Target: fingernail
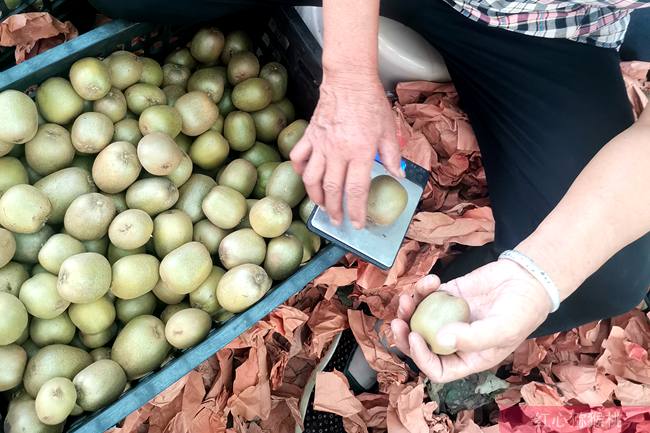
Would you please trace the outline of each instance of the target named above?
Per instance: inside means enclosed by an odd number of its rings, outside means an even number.
[[[331,221],[333,225],[337,226],[341,225],[341,221],[338,219],[332,219]]]
[[[456,348],[456,336],[452,334],[442,332],[444,333],[440,333],[436,336],[438,337],[438,342],[443,346]]]
[[[354,223],[353,221],[353,226],[356,230],[360,230],[363,229],[363,223],[359,222],[360,221],[355,221]]]

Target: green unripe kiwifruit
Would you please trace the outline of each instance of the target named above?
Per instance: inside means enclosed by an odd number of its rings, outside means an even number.
[[[183,157],[178,167],[171,173],[167,177],[178,189],[185,184],[192,175],[193,167],[193,163],[191,158],[187,153],[183,152]]]
[[[253,119],[255,123],[256,133],[257,139],[266,142],[275,142],[277,139],[280,133],[287,125],[287,119],[281,109],[274,105],[269,105],[269,106],[252,114]]]
[[[179,198],[179,191],[173,183],[169,179],[157,177],[158,178],[148,178],[137,181],[130,186],[127,191],[126,196],[127,205],[131,208],[140,209],[146,212],[152,217],[174,206]]]
[[[65,79],[57,77],[53,77],[48,79],[39,86],[36,93],[36,102],[40,113],[47,122],[54,123],[61,125],[66,125],[82,113],[84,108],[84,100],[77,94],[69,81]]]
[[[66,259],[61,266],[58,276],[57,289],[60,296],[68,302],[79,303],[88,303],[93,302],[102,297],[107,293],[110,287],[112,276],[111,265],[105,257],[97,253],[91,252],[74,255]]]
[[[185,89],[190,76],[191,76],[191,72],[188,67],[171,63],[163,65],[162,69],[163,71],[163,86],[166,87],[172,85],[180,86],[181,88]]]
[[[90,349],[93,348],[98,348],[103,346],[113,340],[117,334],[118,328],[117,324],[114,322],[113,324],[104,330],[97,333],[91,334],[86,334],[82,332],[79,332],[79,337],[84,346]]]
[[[206,312],[197,308],[188,308],[177,312],[169,318],[165,326],[165,335],[168,342],[177,349],[185,349],[193,346],[202,341],[208,334],[211,328],[211,316]]]
[[[57,276],[49,273],[39,273],[23,283],[20,290],[19,298],[29,313],[33,316],[42,319],[52,319],[58,316],[67,309],[70,303],[61,297],[57,290]]]
[[[9,293],[17,297],[19,293],[20,288],[25,281],[29,278],[29,274],[24,266],[16,262],[10,262],[1,267],[0,268],[0,293],[4,292]]]
[[[296,116],[295,108],[292,102],[287,98],[285,98],[280,101],[272,104],[276,106],[281,109],[284,113],[286,117],[288,122],[292,122],[295,120]]]
[[[214,266],[208,278],[195,290],[189,294],[190,306],[204,311],[212,316],[221,310],[221,307],[218,302],[216,295],[216,291],[218,284],[225,272],[221,267]]]
[[[135,182],[141,173],[141,166],[135,146],[129,142],[125,141],[118,141],[109,145],[100,152],[95,159],[92,169],[92,173],[93,179],[98,188],[105,193],[114,194],[119,193],[125,190]]]
[[[272,281],[266,273],[264,269],[259,266],[251,264],[242,264],[226,272],[219,282],[217,290],[217,298],[221,306],[226,310],[233,313],[242,312],[254,304],[266,294],[272,285]]]
[[[15,342],[20,338],[28,324],[28,317],[26,308],[20,300],[15,296],[9,293],[4,292],[0,292],[0,346],[11,344]]]
[[[141,57],[140,60],[143,66],[142,73],[140,79],[140,83],[144,83],[159,87],[162,85],[163,79],[163,73],[161,65],[158,62],[151,58]]]
[[[227,75],[230,84],[234,86],[250,78],[258,77],[260,70],[260,65],[257,56],[249,51],[240,51],[232,55],[227,67]]]
[[[305,197],[305,198],[301,203],[299,207],[299,215],[301,220],[306,224],[307,224],[309,218],[312,212],[316,205],[309,197]]]
[[[93,102],[93,107],[92,111],[104,114],[114,123],[121,121],[125,118],[127,111],[127,101],[122,91],[116,88],[111,88],[109,92],[103,97]]]
[[[108,234],[111,243],[119,248],[126,250],[132,250],[143,246],[148,242],[152,235],[154,228],[154,224],[152,218],[144,211],[137,209],[129,209],[115,216],[109,227]]]
[[[160,263],[156,257],[146,254],[135,254],[120,259],[113,264],[112,271],[113,278],[110,290],[112,294],[121,299],[134,299],[152,290],[158,281],[159,277],[159,269]]]
[[[89,171],[76,167],[69,167],[53,173],[43,178],[33,185],[45,194],[49,200],[52,206],[52,211],[49,220],[50,223],[55,224],[63,223],[65,214],[69,206],[74,200],[82,195],[96,191],[96,189]]]
[[[99,193],[89,193],[76,198],[70,205],[65,213],[64,224],[67,233],[79,240],[92,240],[107,236],[108,228],[116,213],[115,205],[111,199]]]
[[[26,167],[21,162],[21,161],[13,157],[8,156],[0,158],[0,197],[10,188],[16,185],[25,184],[29,183],[28,173]]]
[[[267,247],[267,252],[264,263],[264,268],[271,279],[278,281],[286,279],[294,273],[300,266],[303,256],[303,244],[297,237],[290,235],[284,235],[275,238],[270,241]]]
[[[14,233],[14,237],[16,242],[16,251],[13,260],[27,264],[34,264],[38,263],[38,253],[47,240],[55,233],[52,227],[48,225],[44,225],[39,231],[29,234]]]
[[[259,169],[262,164],[270,162],[278,162],[278,163],[282,161],[281,157],[277,150],[273,147],[266,144],[258,141],[248,150],[241,155],[242,159],[244,159],[252,163],[255,167]]]
[[[248,228],[244,228],[231,233],[224,238],[220,244],[219,249],[219,258],[221,262],[226,269],[231,269],[239,265],[248,263],[258,265],[262,264],[264,260],[266,252],[266,244],[263,238],[252,230]]]
[[[75,149],[72,144],[70,134],[66,129],[59,125],[46,123],[40,126],[37,133],[33,139],[25,143],[25,157],[30,167],[39,174],[45,176],[69,166],[73,160],[75,155]]]
[[[5,143],[4,148],[9,144],[22,144],[32,139],[36,134],[38,127],[38,114],[36,104],[24,93],[14,90],[8,90],[0,92],[0,124],[3,126],[0,129],[0,142]]]
[[[127,378],[125,373],[118,363],[110,359],[102,358],[94,362],[75,375],[73,381],[77,394],[77,403],[83,410],[91,412],[98,410],[104,407],[118,399],[127,384]],[[106,356],[107,348],[102,348],[104,351],[101,356]],[[97,349],[90,353],[92,354],[101,349]]]
[[[231,112],[236,110],[232,102],[231,96],[232,92],[232,87],[226,87],[222,96],[218,104],[219,111],[221,115],[225,117]]]
[[[296,206],[302,201],[306,194],[305,187],[301,177],[294,169],[290,160],[280,164],[273,172],[268,181],[266,191],[266,196],[273,197],[283,200],[292,208]]]
[[[80,115],[74,122],[71,132],[71,140],[73,145],[79,152],[87,154],[97,154],[111,142],[114,135],[114,125],[110,118],[102,113],[88,112]]]
[[[89,57],[78,60],[71,66],[69,74],[70,81],[75,91],[84,99],[90,101],[95,101],[100,99],[107,95],[111,88],[111,78],[107,67],[103,62],[96,58]]]
[[[11,344],[4,346],[0,346],[0,365],[2,365],[2,369],[0,369],[0,392],[8,391],[17,386],[22,382],[23,374],[27,361],[27,353],[22,347],[16,344]]]
[[[233,55],[234,54],[245,51],[252,51],[253,45],[251,38],[243,31],[233,31],[226,35],[224,46],[221,56],[222,62],[227,65],[230,61]]]
[[[245,151],[251,148],[255,143],[256,136],[255,123],[253,117],[248,113],[241,111],[233,111],[227,115],[224,121],[224,135],[233,150],[241,151]]]
[[[262,67],[258,76],[265,79],[270,83],[272,91],[272,102],[280,102],[286,95],[288,80],[288,73],[285,67],[281,64],[277,62],[270,62]]]
[[[155,133],[163,133],[172,138],[175,138],[181,132],[182,126],[182,120],[179,112],[174,107],[166,105],[157,105],[145,109],[140,116],[138,125],[143,135]]]
[[[307,229],[306,225],[300,221],[294,221],[286,232],[300,239],[303,244],[303,254],[302,263],[304,263],[311,259],[319,250],[321,245],[321,238]]]
[[[71,413],[73,411],[77,397],[75,387],[69,378],[57,377],[49,380],[43,384],[36,397],[35,402],[35,410],[40,421],[47,425],[57,425],[63,423]]]
[[[76,328],[66,312],[63,313],[51,319],[41,319],[36,317],[32,318],[29,328],[29,335],[31,339],[37,346],[42,347],[54,344],[69,344],[75,336]]]
[[[14,256],[16,251],[16,243],[14,235],[9,231],[0,227],[0,268],[2,268],[10,262]]]
[[[202,209],[205,215],[214,225],[223,229],[230,229],[236,227],[245,216],[247,211],[247,206],[245,197],[238,191],[227,186],[217,185],[204,198],[202,204]]]
[[[216,63],[224,48],[225,38],[222,32],[215,28],[212,27],[200,29],[194,36],[190,45],[190,50],[192,57],[201,63],[208,65]]]
[[[249,218],[252,229],[261,236],[267,238],[275,238],[284,234],[291,224],[293,216],[291,207],[285,202],[274,197],[265,197],[254,204],[250,211]]]
[[[201,174],[192,174],[179,190],[180,196],[175,207],[182,210],[189,215],[193,223],[195,223],[206,217],[202,209],[202,204],[205,198],[212,189],[217,185],[216,181],[209,177]]]
[[[0,225],[15,233],[29,234],[38,232],[44,225],[50,216],[52,210],[52,206],[46,195],[38,189],[30,185],[22,184],[10,187],[0,198]]]
[[[206,170],[211,170],[220,167],[227,158],[230,150],[229,142],[218,132],[212,130],[208,130],[196,138],[190,147],[189,156],[196,165]]]
[[[82,304],[71,304],[68,310],[68,314],[71,320],[80,331],[86,334],[95,334],[103,331],[112,325],[115,320],[116,314],[115,308],[111,300],[105,296],[93,302]]]
[[[241,193],[244,197],[248,197],[254,189],[257,179],[257,168],[247,160],[239,158],[234,160],[228,164],[219,176],[218,181],[219,185],[226,186],[234,189]]]
[[[54,344],[42,348],[34,356],[29,359],[24,375],[23,382],[26,391],[33,397],[35,397],[44,383],[53,378],[60,377],[71,379],[80,371],[92,363],[92,358],[85,350],[68,345]]]
[[[391,225],[398,219],[405,209],[408,202],[408,195],[405,188],[398,181],[392,177],[387,175],[380,175],[372,179],[368,196],[367,213],[367,221],[372,224],[381,225]]]
[[[171,84],[164,87],[163,90],[166,96],[167,100],[167,105],[173,107],[174,107],[178,99],[182,96],[187,93],[185,87],[175,84]]]
[[[180,294],[187,294],[197,289],[210,274],[212,269],[212,260],[209,253],[203,244],[196,242],[189,242],[166,255],[161,262],[160,267],[160,277],[171,290]]]
[[[307,121],[299,119],[286,126],[280,133],[277,138],[278,147],[283,157],[289,159],[291,150],[292,150],[302,137],[308,125]]]
[[[109,359],[110,361],[110,348],[106,347],[100,347],[91,351],[90,354],[95,362],[100,361],[98,360]]]
[[[108,57],[107,62],[112,85],[114,87],[123,90],[137,83],[141,78],[144,66],[139,57],[130,52],[124,51],[119,51],[112,54]]]
[[[120,121],[116,123],[114,127],[114,131],[113,142],[121,141],[125,141],[130,143],[136,145],[143,136],[140,128],[138,120],[128,118]]]
[[[161,320],[154,316],[144,315],[135,318],[128,322],[118,334],[111,350],[111,359],[119,364],[126,374],[129,380],[139,378],[160,366],[167,356],[171,347],[165,338],[164,325]]]
[[[196,65],[196,61],[190,52],[189,48],[179,48],[168,55],[165,59],[165,63],[170,63],[188,67],[189,69],[193,69]]]
[[[201,243],[205,245],[211,255],[217,254],[219,245],[221,242],[230,232],[229,230],[222,229],[211,223],[207,218],[198,222],[194,225],[193,236],[193,240]]]
[[[152,292],[148,292],[136,298],[128,299],[117,299],[115,305],[118,319],[123,323],[127,323],[134,318],[143,315],[152,315],[157,305],[157,298]]]
[[[129,87],[124,93],[127,102],[127,106],[130,111],[137,115],[139,115],[146,109],[153,106],[166,104],[166,96],[162,89],[154,85],[143,83],[138,83]]]
[[[142,166],[150,173],[157,176],[166,176],[175,170],[180,163],[183,157],[183,153],[174,140],[166,134],[159,132],[154,132],[143,137],[138,144],[137,149],[138,158]]]
[[[209,68],[203,68],[198,70],[192,74],[188,81],[187,86],[187,91],[201,91],[206,93],[216,105],[221,100],[226,82],[225,74],[221,73],[218,68],[214,67]]]
[[[271,103],[272,93],[271,87],[268,81],[262,78],[249,78],[235,86],[232,92],[231,97],[233,105],[240,110],[248,112],[253,112],[261,110],[265,108]]]
[[[153,242],[156,253],[158,257],[164,257],[173,250],[193,240],[193,225],[190,217],[184,211],[177,209],[173,209],[162,213],[157,216],[154,221]]]
[[[175,107],[180,113],[182,120],[182,132],[189,136],[197,136],[209,130],[219,116],[218,108],[205,92],[193,91],[181,96],[176,102]]]

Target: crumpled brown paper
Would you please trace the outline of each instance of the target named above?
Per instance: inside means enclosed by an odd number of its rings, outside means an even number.
[[[0,46],[10,47],[15,45],[15,59],[17,64],[36,55],[62,43],[78,36],[78,31],[70,21],[62,22],[58,20],[48,13],[44,12],[32,12],[13,15],[0,23]]]

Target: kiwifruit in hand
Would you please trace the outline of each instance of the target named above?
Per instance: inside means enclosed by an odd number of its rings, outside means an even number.
[[[217,288],[217,298],[221,306],[226,310],[233,313],[242,312],[254,304],[266,294],[272,285],[272,281],[266,273],[264,269],[259,266],[252,264],[243,264],[228,270],[221,279]]]
[[[260,71],[260,65],[257,56],[249,51],[240,51],[232,55],[227,67],[227,76],[230,84],[234,86],[250,78],[257,77]]]
[[[278,162],[282,161],[281,157],[277,150],[273,147],[261,142],[257,141],[252,147],[241,155],[242,159],[244,159],[250,162],[258,169],[262,164],[269,162]]]
[[[139,115],[146,109],[153,106],[166,104],[166,95],[163,90],[156,86],[151,84],[141,83],[137,83],[127,88],[124,93],[127,103],[128,109],[135,114]]]
[[[283,111],[289,123],[293,122],[295,120],[296,116],[295,108],[292,102],[287,98],[285,98],[280,101],[272,104],[279,108]]]
[[[144,211],[137,209],[129,209],[115,216],[109,227],[108,235],[112,244],[120,248],[127,250],[132,250],[143,246],[148,242],[152,235],[154,228],[154,224],[151,217]]]
[[[75,91],[84,99],[88,101],[95,101],[100,99],[107,95],[111,88],[111,78],[107,67],[103,62],[96,58],[89,57],[78,60],[71,66],[69,74],[70,81]]]
[[[127,384],[127,378],[125,373],[121,366],[109,357],[97,360],[82,370],[74,376],[73,383],[76,389],[77,395],[77,403],[83,410],[91,412],[98,410],[118,399]],[[110,349],[104,348],[104,352],[101,356],[108,356],[105,352]],[[97,353],[100,349],[95,349],[91,354]]]
[[[119,364],[126,374],[128,379],[132,380],[140,377],[159,367],[167,356],[171,347],[165,338],[164,325],[159,318],[149,315],[144,315],[135,318],[128,322],[123,329],[119,332],[111,349],[111,359]]]
[[[190,148],[189,155],[194,164],[206,170],[212,170],[221,166],[227,158],[230,150],[229,141],[218,132],[212,130],[208,130],[196,138]]]
[[[253,164],[246,160],[240,158],[232,161],[227,165],[218,178],[219,185],[226,186],[234,189],[241,193],[244,197],[248,197],[254,188],[257,180],[257,170]]]
[[[143,315],[152,315],[157,305],[157,298],[152,292],[148,292],[136,298],[128,299],[116,299],[115,306],[118,318],[122,323],[126,323],[136,317]]]
[[[157,105],[148,108],[143,111],[139,118],[138,125],[143,135],[146,135],[158,132],[165,134],[173,139],[180,134],[182,127],[182,119],[179,112],[173,107],[166,105]]]
[[[175,107],[180,113],[182,120],[182,132],[189,136],[197,136],[209,130],[219,116],[219,112],[217,107],[205,92],[194,91],[181,96],[176,102]]]
[[[110,290],[112,294],[121,299],[131,299],[136,298],[152,290],[158,281],[159,277],[159,269],[160,263],[156,257],[146,254],[135,254],[120,259],[113,264],[112,269],[112,282]]]
[[[163,73],[162,68],[158,62],[151,58],[141,57],[140,60],[143,66],[142,74],[139,81],[142,83],[149,84],[158,87],[162,86],[163,78]]]
[[[0,198],[0,225],[15,233],[29,234],[38,232],[42,228],[52,212],[52,206],[46,195],[38,189],[30,185],[22,184],[10,187]]]
[[[270,105],[265,108],[252,114],[255,125],[257,139],[267,142],[275,142],[277,139],[280,133],[287,125],[287,120],[281,109],[274,105]]]
[[[144,67],[143,63],[138,56],[130,52],[124,51],[117,51],[110,55],[107,60],[109,73],[111,78],[111,82],[113,87],[123,90],[135,84],[140,80]]]
[[[273,197],[265,197],[254,204],[250,211],[249,218],[252,229],[261,236],[267,238],[275,238],[284,234],[291,224],[293,215],[291,207],[285,202],[280,199]]]
[[[69,166],[75,156],[75,149],[72,144],[70,134],[66,129],[59,125],[47,123],[40,126],[37,133],[32,140],[28,141],[24,146],[26,159],[30,167],[39,174],[45,176]]]
[[[52,319],[63,313],[71,303],[61,297],[57,289],[57,276],[49,273],[40,273],[25,281],[21,287],[19,298],[27,310],[30,315],[42,319]]]
[[[0,130],[0,141],[6,144],[2,147],[7,147],[7,143],[12,144],[22,144],[32,139],[36,134],[38,127],[38,114],[36,106],[33,100],[23,93],[15,90],[7,90],[0,93],[0,123],[2,127]]]
[[[158,132],[154,132],[143,137],[138,144],[137,149],[138,158],[142,166],[150,173],[157,176],[166,176],[175,170],[180,163],[183,157],[183,153],[173,139],[164,133]]]
[[[130,143],[136,145],[143,136],[141,132],[138,120],[128,118],[122,120],[118,122],[114,125],[114,131],[113,142],[120,141],[125,141]]]
[[[278,147],[283,157],[289,159],[291,150],[299,141],[302,137],[308,125],[307,121],[299,119],[286,126],[280,133],[277,138]]]
[[[178,167],[166,177],[178,188],[185,184],[192,174],[193,168],[193,163],[191,158],[187,153],[183,152],[183,157]]]
[[[252,51],[253,45],[251,38],[243,31],[238,30],[231,32],[226,35],[224,47],[221,57],[222,62],[227,65],[230,61],[233,54],[245,51]]]
[[[102,297],[107,293],[110,287],[112,278],[112,272],[110,263],[104,256],[94,252],[89,252],[74,255],[66,259],[61,266],[58,276],[57,289],[60,296],[66,301],[74,303],[88,303],[93,302]]]
[[[281,64],[277,62],[270,62],[262,67],[258,76],[265,79],[270,83],[272,91],[272,102],[280,102],[286,95],[288,80],[288,73],[285,67]]]
[[[255,123],[253,118],[249,113],[241,111],[233,111],[227,115],[224,121],[224,135],[233,150],[240,151],[245,151],[251,148],[255,144],[256,134]]]
[[[98,188],[104,192],[114,194],[124,191],[136,181],[140,174],[141,168],[136,149],[134,145],[126,141],[118,141],[109,145],[100,152],[95,159],[92,169],[92,173],[93,179]]]
[[[26,308],[20,300],[15,296],[6,292],[0,292],[0,346],[11,344],[15,342],[20,338],[28,324],[28,316]]]
[[[175,85],[179,86],[184,89],[187,85],[188,80],[191,75],[191,71],[188,67],[171,63],[163,65],[163,86],[166,87],[170,85]]]
[[[75,388],[70,379],[61,377],[57,377],[49,380],[43,384],[38,393],[35,400],[35,407],[36,413],[40,421],[47,425],[57,425],[63,423],[71,413],[74,408],[77,396]]]
[[[291,161],[285,161],[279,165],[273,172],[267,183],[266,196],[273,197],[283,200],[292,208],[296,206],[302,201],[306,194],[305,187],[301,177],[294,171]]]
[[[71,132],[71,140],[73,145],[79,152],[87,154],[94,154],[98,153],[108,145],[112,140],[114,133],[114,125],[110,118],[102,113],[88,112],[80,115],[74,122]]]
[[[140,209],[146,212],[151,216],[154,216],[173,207],[179,199],[179,189],[167,178],[154,177],[139,180],[132,184],[127,190],[126,197],[127,205],[131,208]]]
[[[193,225],[190,217],[184,211],[177,209],[173,209],[160,214],[154,219],[153,242],[156,253],[158,257],[163,257],[175,249],[193,240]]]
[[[39,86],[36,93],[36,101],[38,105],[38,110],[45,120],[52,123],[56,123],[60,125],[66,125],[82,113],[84,108],[83,100],[76,92],[68,80],[58,77],[54,77],[48,79]]]
[[[211,328],[211,319],[209,314],[202,310],[197,308],[188,308],[179,311],[172,315],[165,324],[165,335],[169,343],[177,349],[185,349],[193,346],[205,339]]]
[[[398,181],[392,177],[387,175],[381,175],[372,179],[368,197],[367,219],[370,223],[378,225],[391,225],[398,219],[405,209],[408,202],[408,195],[405,188]]]
[[[193,240],[201,243],[205,245],[211,255],[217,254],[219,245],[223,239],[231,232],[220,228],[211,223],[207,218],[198,222],[194,225],[193,236]]]
[[[215,314],[221,310],[221,307],[218,302],[216,295],[216,291],[218,284],[225,272],[225,270],[219,267],[214,266],[208,278],[195,290],[189,294],[190,307],[200,309],[211,315]]]
[[[16,249],[16,243],[14,235],[9,231],[0,227],[0,268],[1,268],[8,264],[14,256]]]
[[[266,252],[266,244],[263,238],[252,230],[248,228],[244,228],[231,233],[224,238],[219,246],[219,258],[221,262],[226,269],[230,269],[242,264],[249,263],[259,265],[263,263]]]
[[[271,87],[268,81],[262,78],[248,78],[235,86],[232,92],[231,97],[233,105],[240,110],[248,112],[253,112],[261,110],[265,108],[271,103],[272,93]]]
[[[300,266],[303,256],[303,244],[297,237],[290,235],[284,235],[270,240],[267,247],[267,252],[264,263],[264,268],[271,279],[278,281],[286,279],[294,273]]]
[[[202,201],[202,209],[205,215],[214,225],[223,229],[231,229],[237,226],[247,213],[247,206],[245,197],[238,191],[232,188],[223,185],[219,185],[212,188]]]
[[[208,194],[217,184],[215,180],[205,175],[195,173],[187,180],[179,190],[180,196],[175,207],[182,210],[189,215],[193,223],[195,223],[206,217],[202,209],[202,204],[205,198]]]
[[[187,87],[187,91],[204,91],[216,105],[219,102],[223,94],[226,83],[226,78],[224,74],[220,72],[218,68],[214,67],[204,68],[195,71],[188,80]]]
[[[190,50],[192,57],[201,63],[208,65],[216,63],[224,48],[225,38],[222,32],[215,28],[214,27],[200,29],[194,36],[190,45]]]
[[[226,116],[237,108],[233,104],[231,99],[232,87],[225,87],[223,95],[218,104],[219,111],[222,116]]]
[[[17,386],[21,383],[27,360],[27,355],[24,349],[20,346],[16,344],[12,344],[4,346],[0,346],[0,363],[3,367],[0,371],[0,392],[8,391]]]
[[[21,161],[13,157],[8,156],[0,158],[0,197],[10,188],[16,185],[29,183],[28,173],[26,167],[21,162]]]
[[[470,308],[466,301],[462,298],[454,296],[446,292],[440,291],[432,293],[419,303],[410,320],[410,325],[411,331],[416,332],[422,336],[428,344],[431,350],[438,355],[450,355],[456,351],[455,347],[446,346],[438,341],[438,331],[443,327],[448,324],[456,322],[469,322],[470,314]]]
[[[209,253],[203,244],[196,242],[190,242],[172,251],[163,258],[160,265],[160,278],[166,283],[170,290],[180,294],[187,294],[197,289],[210,274],[212,269],[212,260]]]
[[[115,205],[111,199],[99,193],[89,193],[76,198],[70,205],[65,213],[64,224],[67,233],[79,240],[91,240],[98,239],[105,236],[108,232],[108,228],[116,213]]]
[[[165,59],[164,63],[171,63],[179,65],[188,67],[190,69],[194,69],[196,65],[196,61],[190,52],[189,48],[179,48],[168,55]]]
[[[166,96],[167,100],[167,105],[172,107],[175,106],[177,100],[182,96],[187,93],[185,87],[175,84],[171,84],[164,87],[163,90]]]

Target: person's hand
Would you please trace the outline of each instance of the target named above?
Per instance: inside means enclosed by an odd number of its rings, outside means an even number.
[[[325,73],[320,90],[320,99],[305,134],[290,154],[295,170],[301,175],[310,198],[318,205],[325,208],[333,223],[339,225],[343,219],[342,200],[345,193],[349,218],[355,227],[362,228],[366,223],[367,201],[373,161],[378,149],[383,164],[393,176],[404,177],[400,165],[400,153],[396,135],[395,120],[383,88],[376,73],[357,72],[346,73]]]
[[[433,382],[444,383],[465,377],[470,374],[484,371],[497,365],[516,349],[546,319],[551,307],[551,302],[545,290],[535,278],[517,264],[507,260],[498,260],[482,267],[469,274],[442,285],[437,277],[432,275],[425,277],[417,283],[415,296],[402,295],[399,302],[398,317],[391,324],[397,347],[415,363]],[[466,300],[471,310],[470,323],[455,323],[447,325],[439,330],[437,337],[457,348],[457,352],[451,355],[441,356],[432,353],[424,339],[418,334],[410,331],[408,323],[419,302],[435,290],[443,290]]]

